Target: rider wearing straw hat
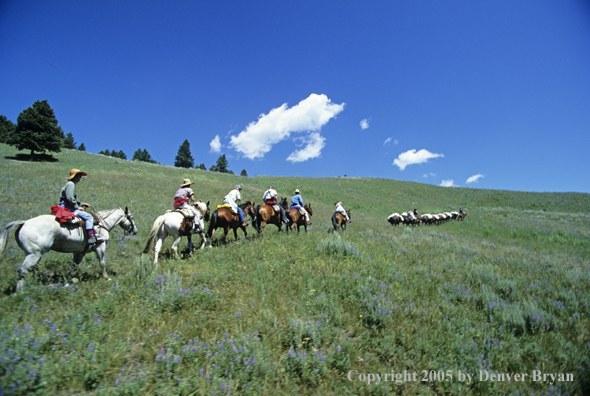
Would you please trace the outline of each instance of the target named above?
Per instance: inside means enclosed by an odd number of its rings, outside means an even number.
[[[77,200],[76,185],[82,178],[88,174],[76,168],[70,170],[70,175],[67,180],[68,181],[62,189],[60,195],[60,201],[58,205],[66,208],[85,221],[85,227],[87,231],[88,239],[88,243],[92,245],[96,243],[96,239],[93,228],[94,224],[93,216],[85,211],[85,208],[92,206],[86,203],[82,203]]]
[[[296,188],[295,193],[295,194],[291,199],[291,208],[296,207],[299,211],[304,213],[305,219],[307,225],[311,225],[310,218],[309,220],[309,215],[305,209],[304,206],[302,198],[300,194],[300,190]]]
[[[189,204],[189,201],[194,202],[194,192],[190,187],[193,183],[189,178],[184,179],[182,184],[175,194],[174,207],[176,209],[186,209],[190,210],[194,213],[195,219],[193,229],[193,233],[198,231],[199,223],[200,225],[201,216],[200,214],[193,205]]]

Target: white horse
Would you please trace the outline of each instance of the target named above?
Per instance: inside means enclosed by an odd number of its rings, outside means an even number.
[[[60,225],[54,215],[41,215],[25,221],[19,220],[10,223],[0,230],[0,256],[6,248],[9,233],[16,229],[15,236],[16,241],[26,256],[18,270],[19,278],[17,282],[17,291],[21,291],[24,285],[24,279],[28,271],[36,268],[42,256],[50,250],[65,253],[74,253],[74,261],[70,270],[69,276],[73,273],[87,252],[94,251],[101,265],[104,279],[110,280],[105,270],[105,256],[106,244],[109,239],[109,233],[117,224],[131,234],[136,234],[137,230],[132,217],[127,208],[101,211],[96,213],[100,219],[95,228],[99,228],[96,235],[98,243],[89,247],[87,242],[88,238],[81,225]]]
[[[178,258],[178,254],[177,247],[180,242],[182,236],[187,236],[189,245],[189,254],[192,254],[192,248],[193,246],[190,232],[183,233],[181,229],[182,224],[185,218],[183,214],[177,211],[170,211],[158,217],[155,221],[152,227],[143,253],[148,253],[156,237],[154,264],[157,264],[158,256],[162,245],[165,238],[169,235],[173,236],[174,240],[171,248],[174,256]],[[199,229],[196,233],[200,235],[202,239],[202,243],[199,249],[201,249],[205,246],[206,242],[205,228],[204,221],[209,221],[210,210],[209,207],[209,201],[206,203],[196,201],[193,205],[201,215],[199,222]]]

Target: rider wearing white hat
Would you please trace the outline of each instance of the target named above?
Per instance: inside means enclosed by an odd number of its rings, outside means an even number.
[[[196,209],[193,205],[189,204],[189,201],[194,202],[194,193],[190,186],[194,183],[189,180],[191,179],[185,178],[179,189],[175,192],[174,207],[176,209],[187,209],[192,211],[195,217],[193,229],[193,233],[199,231],[199,227],[201,215]]]
[[[279,204],[276,202],[277,194],[272,185],[270,185],[268,190],[264,193],[262,198],[264,202],[268,205],[273,205],[277,204],[279,208],[281,215],[281,221],[287,225],[289,224],[289,219],[286,217],[284,208]]]
[[[241,201],[241,196],[239,191],[242,189],[240,185],[236,185],[233,190],[230,191],[224,198],[223,203],[229,204],[232,208],[238,212],[239,216],[241,222],[243,227],[248,225],[245,220],[243,211],[236,203],[237,201]]]
[[[339,212],[343,214],[346,217],[347,221],[347,222],[351,222],[350,218],[345,210],[342,202],[339,201],[335,203],[336,207],[335,212]]]
[[[69,180],[62,189],[60,195],[60,201],[58,205],[66,208],[85,221],[85,227],[87,231],[88,239],[88,243],[92,245],[96,243],[96,239],[93,228],[94,224],[94,217],[85,211],[85,207],[91,207],[91,204],[83,203],[77,200],[76,185],[81,179],[84,176],[88,174],[76,168],[70,170],[70,175],[67,180]]]

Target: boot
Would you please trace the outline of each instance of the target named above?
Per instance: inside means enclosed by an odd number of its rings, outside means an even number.
[[[94,232],[94,230],[88,230],[88,244],[91,245],[95,244],[97,241]]]

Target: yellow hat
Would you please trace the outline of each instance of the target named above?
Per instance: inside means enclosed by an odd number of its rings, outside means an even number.
[[[296,189],[295,191],[296,195],[298,193],[300,193],[299,189]]]
[[[181,187],[187,187],[193,184],[190,180],[191,179],[185,178],[183,181],[183,185],[182,183]]]
[[[81,170],[75,168],[70,170],[70,175],[67,180],[72,180],[77,174],[81,174],[81,176],[87,176],[87,173],[81,171]]]

